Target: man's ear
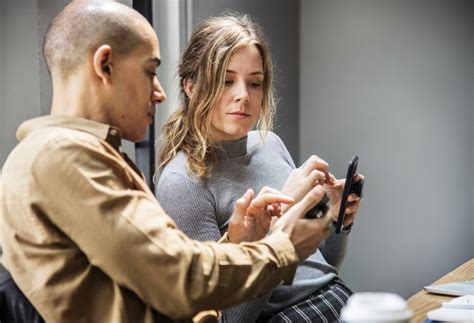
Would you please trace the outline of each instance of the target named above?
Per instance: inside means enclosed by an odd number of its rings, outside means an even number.
[[[193,93],[194,87],[194,82],[189,79],[185,79],[184,81],[183,79],[183,87],[185,92],[187,96],[191,99]]]
[[[104,83],[110,83],[111,76],[113,71],[112,68],[112,48],[108,45],[101,45],[95,52],[93,58],[93,67],[96,74]]]

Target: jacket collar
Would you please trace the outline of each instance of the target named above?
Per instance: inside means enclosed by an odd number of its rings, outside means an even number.
[[[109,125],[86,119],[72,116],[58,115],[49,115],[41,117],[28,120],[22,123],[17,130],[16,136],[19,141],[23,140],[28,135],[35,130],[46,127],[57,127],[68,128],[86,132],[106,141],[119,151],[120,151],[121,141],[121,131],[117,128]]]

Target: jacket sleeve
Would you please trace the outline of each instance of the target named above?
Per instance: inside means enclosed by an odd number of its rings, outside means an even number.
[[[98,268],[119,285],[130,289],[142,300],[160,312],[175,319],[189,317],[202,310],[228,307],[265,293],[284,281],[289,281],[293,278],[298,260],[293,246],[285,234],[273,234],[256,243],[235,244],[210,242],[203,243],[191,240],[176,228],[175,224],[165,213],[152,194],[133,188],[127,180],[127,170],[123,160],[103,149],[99,149],[88,142],[55,140],[49,143],[45,153],[39,154],[33,164],[33,175],[43,196],[36,206],[46,215],[51,222],[73,241],[93,266]],[[51,187],[61,187],[60,193]]]

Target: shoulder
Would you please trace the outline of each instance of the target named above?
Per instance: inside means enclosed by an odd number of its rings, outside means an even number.
[[[157,193],[159,196],[161,192],[172,190],[188,191],[199,190],[204,189],[205,185],[204,181],[196,177],[189,172],[187,166],[187,158],[186,154],[181,151],[160,171],[157,186]]]
[[[271,131],[263,132],[261,132],[257,130],[253,130],[248,133],[248,142],[251,144],[258,144],[262,143],[269,144],[281,144],[283,143],[280,137],[275,133]]]
[[[175,173],[180,174],[184,176],[189,176],[186,165],[187,163],[187,157],[185,153],[181,151],[179,151],[175,157],[161,170],[160,175],[160,179],[163,175]]]
[[[282,158],[292,167],[294,168],[295,166],[292,158],[288,151],[288,150],[281,138],[275,133],[271,131],[268,131],[264,133],[260,133],[259,131],[251,131],[248,135],[248,145],[249,151],[260,152],[265,153],[265,155],[271,156],[273,155],[277,157]]]
[[[159,177],[159,182],[160,182],[171,177],[180,177],[185,178],[189,180],[194,180],[195,178],[189,174],[187,166],[187,157],[184,152],[180,151],[160,172]]]
[[[272,131],[262,132],[254,130],[254,131],[249,132],[248,137],[248,144],[249,148],[257,147],[262,146],[266,148],[281,150],[286,150],[286,146],[278,135]]]
[[[109,158],[116,158],[119,153],[103,140],[98,137],[83,131],[68,128],[56,127],[46,127],[33,132],[23,140],[26,147],[33,147],[36,151],[34,154],[34,165],[37,166],[41,165],[50,168],[58,165],[71,165],[88,163],[92,161],[100,162],[101,161],[105,162]]]
[[[208,188],[205,181],[190,174],[187,169],[186,162],[186,155],[180,152],[176,157],[161,170],[156,186],[156,196],[160,204],[168,215],[169,215],[176,221],[183,218],[187,218],[190,212],[198,211],[206,214],[208,210],[213,210],[214,197]],[[180,227],[180,222],[177,226]]]
[[[94,161],[98,163],[101,162],[107,163],[110,158],[116,159],[120,153],[104,140],[92,134],[79,130],[61,127],[54,127],[50,126],[34,131],[22,140],[21,145],[30,151],[27,155],[33,159],[34,165],[38,165],[40,161],[45,161],[44,165],[49,168],[53,167],[57,164],[66,165],[86,164]]]

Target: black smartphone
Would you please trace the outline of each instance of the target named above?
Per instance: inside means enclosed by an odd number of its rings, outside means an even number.
[[[325,193],[324,195],[319,203],[318,203],[311,209],[305,214],[305,218],[310,219],[320,218],[326,215],[326,214],[329,209],[329,205],[328,207],[329,199],[328,197]]]
[[[342,197],[337,221],[334,222],[335,233],[340,233],[341,231],[345,216],[345,210],[347,205],[348,199],[349,194],[353,192],[362,197],[362,192],[364,181],[362,180],[355,182],[353,181],[356,174],[359,159],[357,155],[353,156],[349,163]]]

